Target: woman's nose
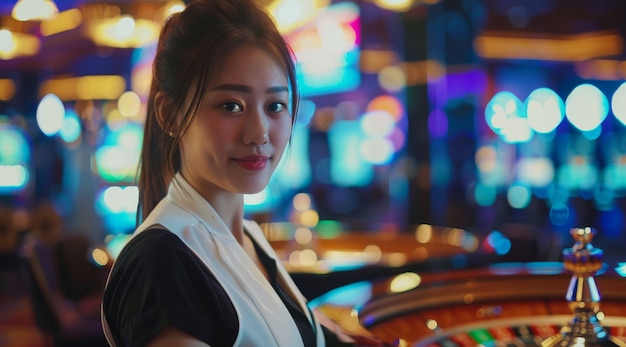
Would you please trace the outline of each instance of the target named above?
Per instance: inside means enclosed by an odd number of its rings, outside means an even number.
[[[261,145],[267,143],[269,140],[269,122],[263,110],[254,110],[249,113],[245,116],[245,120],[243,136],[243,142],[246,144]]]

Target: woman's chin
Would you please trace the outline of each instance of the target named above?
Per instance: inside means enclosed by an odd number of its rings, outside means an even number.
[[[242,189],[242,193],[246,195],[253,195],[261,193],[267,186],[267,184],[261,184],[263,185],[258,185],[245,187]]]

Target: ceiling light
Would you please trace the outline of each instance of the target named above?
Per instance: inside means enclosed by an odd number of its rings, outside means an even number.
[[[4,16],[0,16],[0,60],[9,60],[17,57],[34,55],[39,52],[41,44],[39,39],[35,32],[39,25],[39,22],[31,21],[20,21],[15,19],[8,15]]]
[[[12,17],[20,21],[37,20],[45,20],[53,18],[58,13],[58,9],[54,1],[48,0],[18,0],[12,10]]]
[[[96,44],[100,46],[116,47],[121,48],[133,48],[142,47],[151,44],[157,40],[162,24],[160,16],[163,7],[163,3],[145,2],[135,2],[124,6],[107,3],[99,3],[85,4],[82,9],[84,20],[84,24],[85,34]]]

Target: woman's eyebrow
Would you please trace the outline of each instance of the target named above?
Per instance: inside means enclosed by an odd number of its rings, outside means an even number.
[[[252,88],[248,86],[244,85],[234,84],[221,84],[210,88],[210,91],[224,90],[229,91],[235,91],[247,93],[252,93]],[[275,94],[284,92],[288,92],[289,90],[287,86],[274,86],[266,89],[265,94]]]

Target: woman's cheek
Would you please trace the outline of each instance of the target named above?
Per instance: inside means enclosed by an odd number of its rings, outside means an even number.
[[[279,125],[277,127],[277,137],[280,138],[280,142],[282,147],[286,146],[286,144],[288,141],[291,135],[292,129],[291,119],[290,119],[286,121],[281,121]]]

